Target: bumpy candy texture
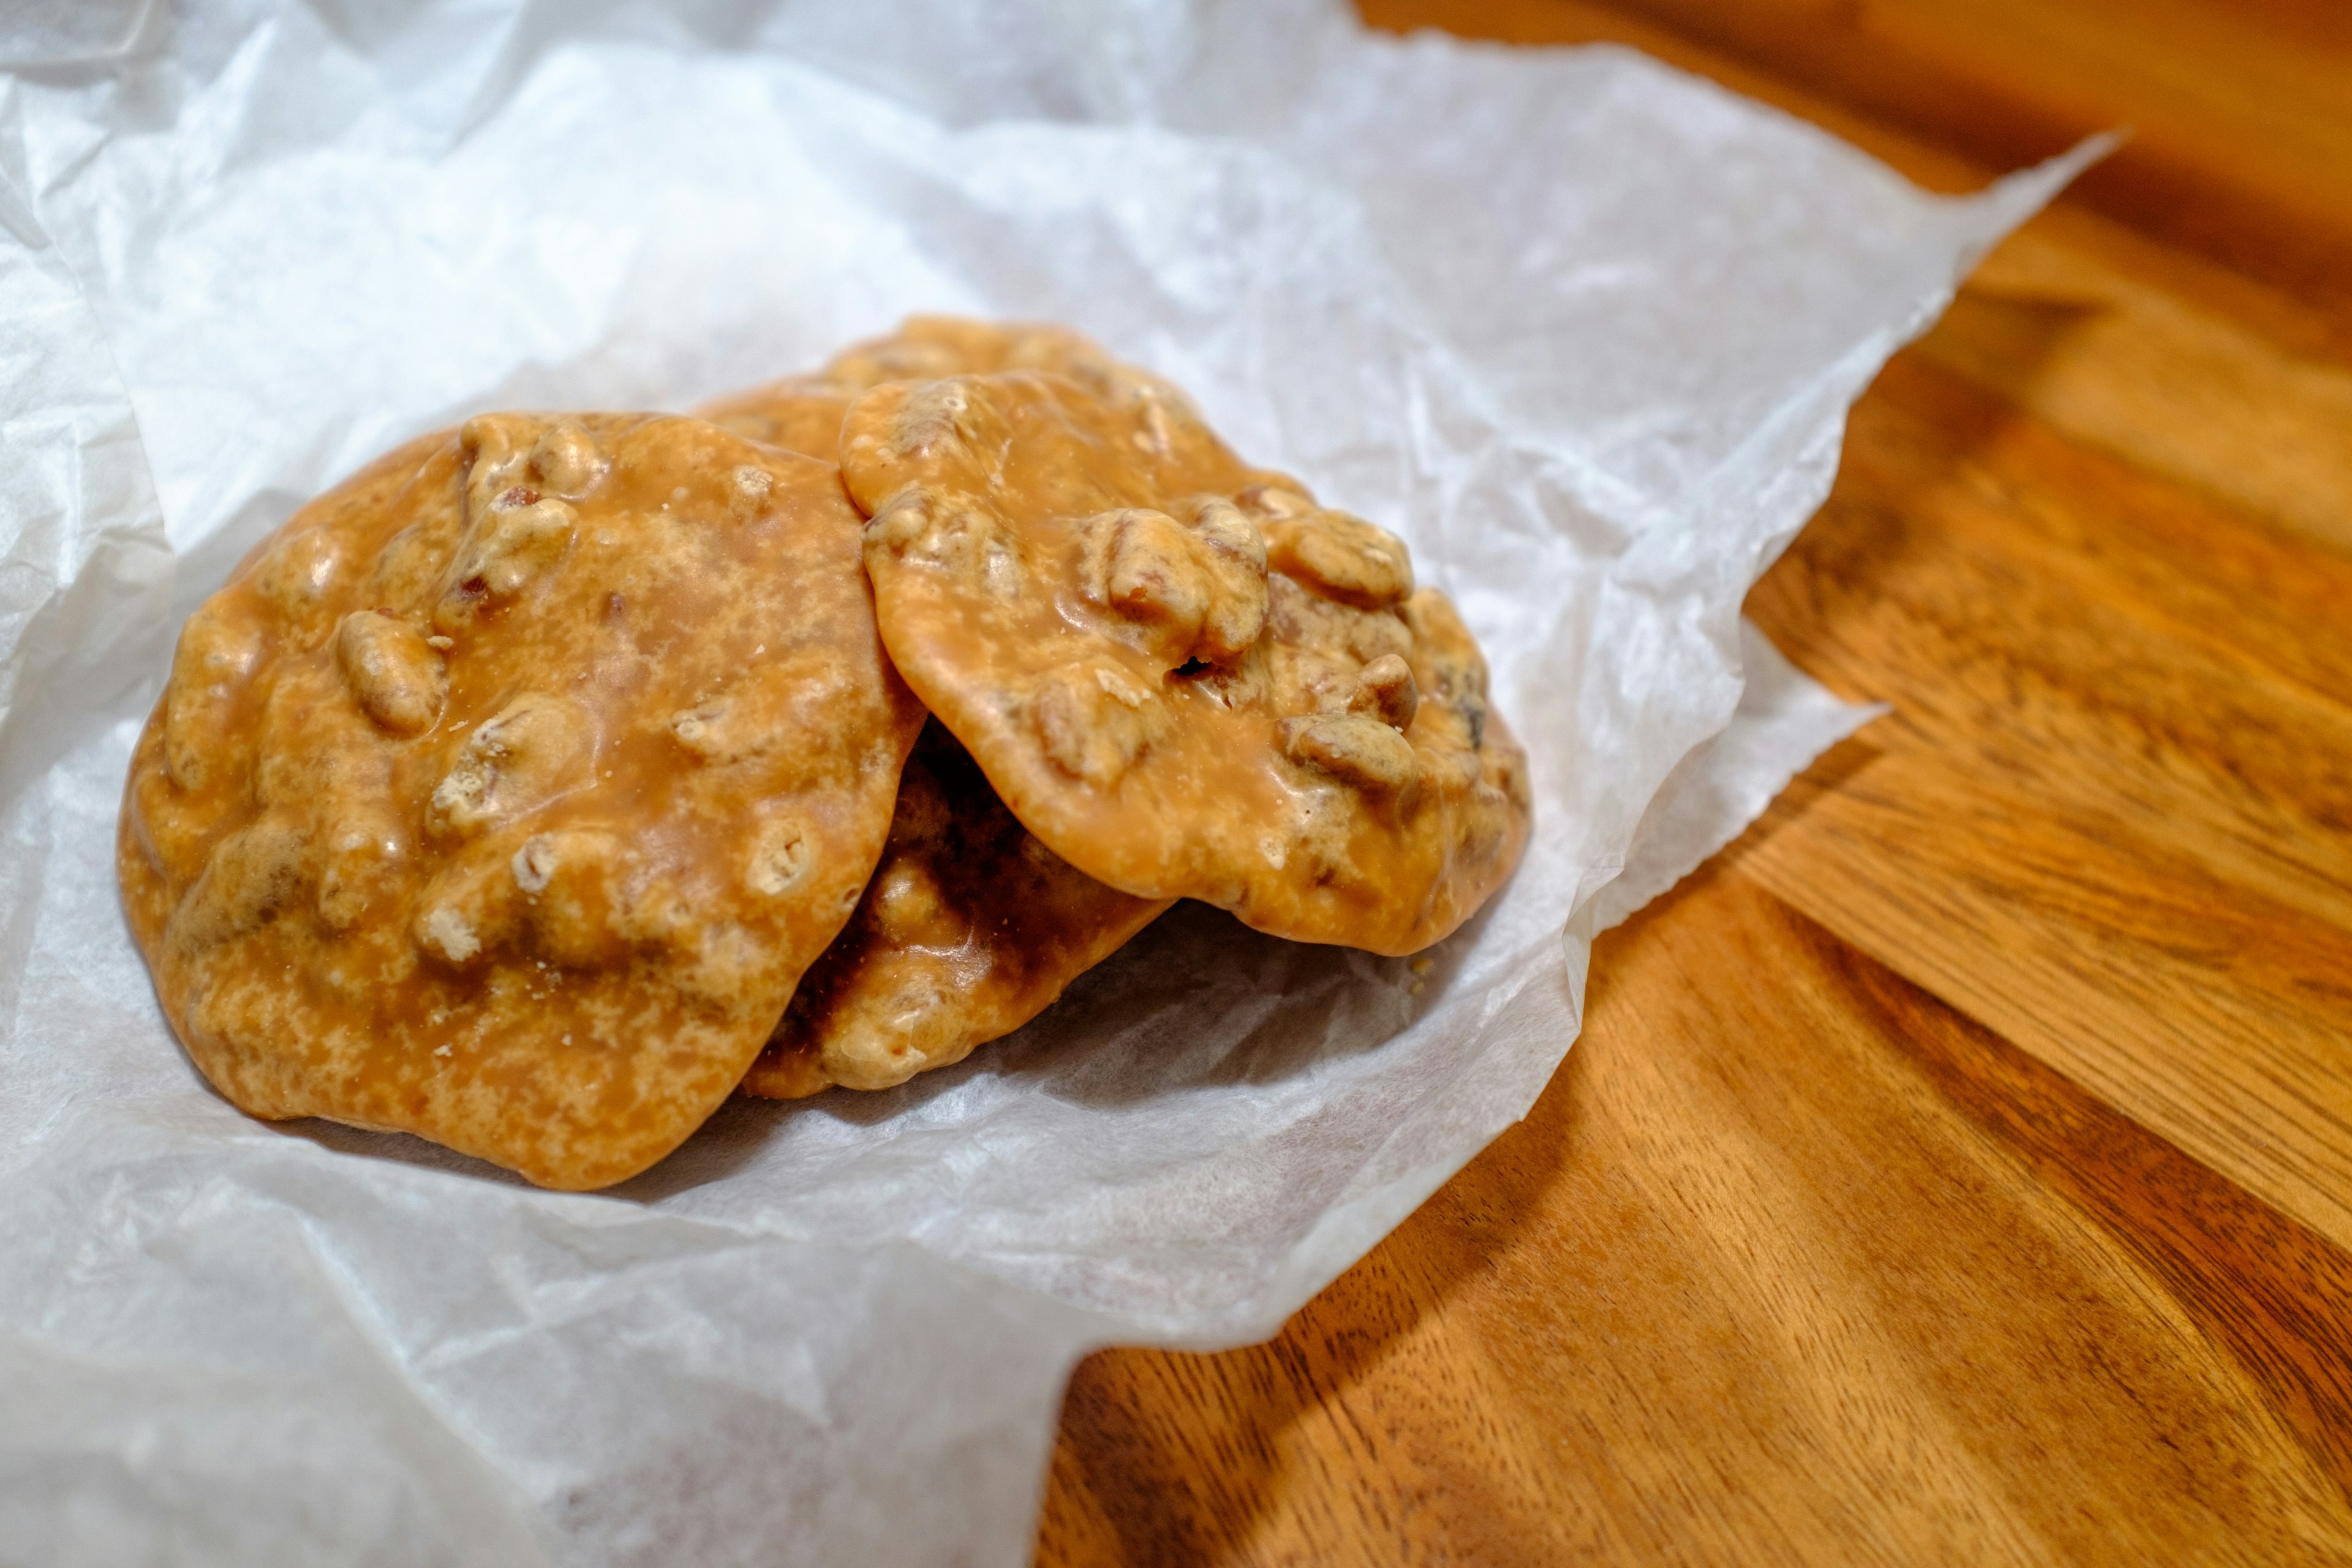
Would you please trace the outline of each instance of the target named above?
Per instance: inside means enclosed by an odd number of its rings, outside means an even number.
[[[857,563],[858,522],[830,465],[751,444],[697,420],[633,416],[488,416],[398,450],[295,514],[184,626],[166,690],[134,753],[118,848],[126,907],[169,1016],[200,1070],[245,1110],[412,1131],[559,1188],[600,1187],[650,1166],[688,1135],[742,1078],[804,972],[847,920],[882,848],[900,767],[922,715],[884,658]]]
[[[934,380],[953,375],[1022,369],[1056,373],[1104,394],[1140,378],[1141,374],[1121,364],[1089,340],[1068,330],[1038,323],[991,323],[956,318],[916,316],[906,321],[895,333],[852,345],[815,374],[791,376],[710,402],[698,410],[698,416],[744,437],[835,461],[842,420],[851,401],[865,390],[891,380]]]
[[[811,1094],[834,1084],[877,1089],[963,1058],[974,1047],[1020,1027],[1158,914],[1171,900],[1138,899],[1108,888],[1063,861],[1021,826],[954,741],[934,726],[908,767],[885,856],[853,921],[803,982],[782,1025],[743,1083],[746,1092],[778,1098]],[[891,379],[926,379],[1015,367],[1049,370],[1108,394],[1140,378],[1086,339],[1060,328],[915,317],[892,334],[851,347],[816,374],[791,377],[705,405],[700,415],[749,437],[832,459],[846,407],[860,391]]]
[[[867,522],[864,550],[886,646],[909,685],[971,753],[1012,813],[1062,858],[1139,899],[1200,898],[1278,936],[1405,954],[1448,934],[1501,883],[1524,847],[1529,816],[1524,755],[1488,704],[1484,660],[1444,595],[1415,586],[1402,542],[1364,521],[1318,505],[1297,481],[1243,466],[1165,383],[1116,367],[1090,375],[1023,370],[876,385],[850,405],[841,434],[842,474]]]
[[[1169,906],[1169,900],[1139,899],[1109,888],[1063,862],[1004,808],[968,754],[936,723],[926,728],[902,775],[888,845],[849,925],[803,980],[782,1026],[743,1083],[748,1092],[783,1099],[812,1093],[834,1084],[866,1089],[889,1088],[922,1071],[963,1059],[975,1047],[1016,1029],[1055,1001],[1070,981],[1107,957]]]

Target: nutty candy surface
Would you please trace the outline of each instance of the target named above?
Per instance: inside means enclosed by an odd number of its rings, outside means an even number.
[[[1105,393],[1141,376],[1077,332],[1040,323],[997,323],[940,316],[909,317],[895,332],[852,345],[814,374],[790,376],[702,405],[697,415],[744,437],[834,461],[836,458],[841,424],[849,404],[861,392],[889,380],[922,380],[1014,369],[1051,371]]]
[[[1524,755],[1487,702],[1485,661],[1444,596],[1415,586],[1402,542],[1364,521],[1318,505],[1297,481],[1245,467],[1165,384],[1132,372],[1098,377],[1008,371],[877,385],[852,403],[841,431],[843,476],[867,521],[864,552],[886,646],[916,693],[970,751],[1010,810],[1055,853],[1087,874],[1141,899],[1201,898],[1275,935],[1405,954],[1450,932],[1497,887],[1523,849],[1529,816]]]
[[[683,1141],[741,1079],[801,975],[847,919],[882,847],[899,768],[922,714],[884,659],[857,563],[858,522],[830,465],[757,446],[693,419],[504,415],[402,447],[297,513],[186,624],[165,691],[134,752],[117,855],[127,910],[167,1014],[199,1069],[247,1112],[412,1131],[562,1189],[602,1186],[645,1169]]]
[[[1018,1029],[1168,906],[1171,900],[1138,899],[1109,888],[1055,857],[1007,811],[961,747],[933,725],[908,763],[885,855],[852,921],[803,982],[778,1032],[743,1082],[746,1092],[776,1098],[812,1094],[834,1084],[877,1089],[963,1058],[976,1046]],[[844,415],[858,392],[883,382],[1020,367],[1049,369],[1107,392],[1139,378],[1084,337],[1059,328],[918,316],[892,334],[850,347],[816,374],[791,377],[703,406],[700,415],[749,437],[833,459]]]
[[[777,1033],[743,1082],[750,1093],[789,1099],[836,1084],[865,1089],[889,1088],[918,1073],[961,1060],[977,1046],[1018,1028],[1053,1002],[1073,978],[1106,958],[1167,908],[1170,900],[1140,899],[1118,891],[1070,867],[1023,827],[996,796],[975,763],[941,727],[927,725],[903,773],[887,847],[849,924],[804,977]]]

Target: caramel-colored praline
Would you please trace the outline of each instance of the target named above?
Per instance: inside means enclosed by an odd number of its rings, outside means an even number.
[[[1082,334],[1044,323],[983,321],[954,317],[919,315],[908,318],[896,331],[853,344],[815,373],[791,375],[709,402],[696,410],[698,416],[751,439],[835,461],[843,417],[856,395],[889,380],[932,380],[953,375],[1021,369],[1051,372],[1104,392],[1144,379],[1144,374],[1121,363]]]
[[[1316,502],[1302,484],[1243,464],[1167,384],[1133,373],[1097,378],[1018,370],[877,384],[849,405],[840,444],[844,479],[867,521],[865,558],[889,655],[929,709],[969,750],[1011,812],[1058,856],[1094,878],[1140,899],[1200,898],[1276,936],[1409,954],[1451,932],[1500,885],[1525,846],[1530,805],[1523,754],[1487,700],[1485,661],[1444,595],[1415,585],[1406,548],[1385,530]]]
[[[233,1103],[265,1119],[309,1116],[416,1133],[558,1188],[598,1188],[645,1169],[677,1145],[740,1080],[804,972],[850,914],[882,848],[900,767],[922,715],[883,657],[858,563],[859,523],[831,465],[756,445],[700,421],[659,416],[502,415],[404,447],[301,510],[184,626],[168,686],[133,754],[118,858],[127,911],[168,1016],[197,1067]]]
[[[783,1099],[813,1094],[835,1084],[876,1089],[962,1058],[979,1045],[1016,1029],[1053,1002],[1071,981],[1115,951],[1171,901],[1131,898],[1069,866],[1019,826],[953,739],[934,725],[904,774],[888,846],[856,914],[797,990],[791,1009],[742,1085],[746,1093]],[[704,405],[699,415],[749,437],[833,459],[843,417],[856,393],[886,381],[1022,368],[1047,370],[1108,393],[1146,379],[1080,335],[1054,326],[916,316],[893,333],[851,346],[814,374],[793,376]]]
[[[961,1059],[978,1046],[1017,1029],[1055,1000],[1071,980],[1108,957],[1168,907],[1170,900],[1139,899],[1114,889],[1072,868],[1025,830],[998,799],[977,767],[943,728],[929,724],[903,772],[887,847],[850,923],[803,979],[776,1035],[743,1082],[748,1093],[793,1099],[835,1084],[876,1090]]]

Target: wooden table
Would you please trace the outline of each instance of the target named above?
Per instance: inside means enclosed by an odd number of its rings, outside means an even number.
[[[1782,649],[1837,691],[1895,709],[1820,763],[1730,851],[1598,946],[1586,1034],[1535,1110],[1267,1345],[1213,1357],[1115,1351],[1084,1363],[1068,1394],[1038,1546],[1047,1564],[1654,1562],[2352,1563],[2352,6],[2337,0],[1377,0],[1372,20],[1533,42],[1624,41],[1821,122],[1933,186],[1963,189],[2110,123],[2136,124],[2136,142],[1991,257],[1940,327],[1892,364],[1856,410],[1836,494],[1748,605]]]

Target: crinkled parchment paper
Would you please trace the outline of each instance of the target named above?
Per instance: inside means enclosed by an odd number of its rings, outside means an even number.
[[[37,0],[0,19],[0,1556],[14,1563],[1021,1563],[1065,1374],[1087,1347],[1118,1341],[1211,1347],[1263,1337],[1529,1106],[1576,1036],[1590,935],[1685,873],[1861,716],[1796,673],[1738,618],[1741,595],[1826,493],[1848,405],[1979,253],[2072,172],[2053,165],[1963,201],[1934,200],[1823,134],[1622,50],[1525,52],[1369,35],[1326,4],[734,4]],[[891,1093],[728,1107],[675,1159],[608,1195],[544,1194],[409,1139],[247,1121],[206,1090],[169,1037],[119,916],[110,850],[122,772],[180,616],[299,501],[404,437],[498,405],[669,407],[802,366],[919,308],[1064,320],[1181,381],[1241,450],[1408,534],[1424,578],[1451,590],[1493,657],[1499,698],[1532,751],[1538,828],[1517,878],[1428,968],[1259,938],[1205,908],[1182,906],[1020,1036]]]

